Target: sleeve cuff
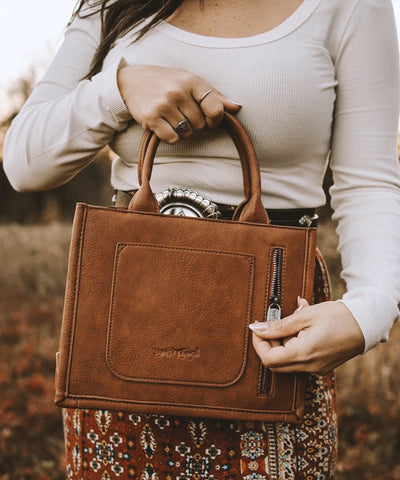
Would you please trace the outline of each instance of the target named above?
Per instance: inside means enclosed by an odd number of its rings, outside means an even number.
[[[132,117],[119,91],[117,80],[117,73],[120,68],[126,64],[124,58],[122,58],[107,69],[93,76],[91,80],[99,93],[103,99],[107,104],[112,115],[117,122],[126,122],[132,119]]]
[[[352,290],[346,293],[340,301],[349,309],[357,322],[364,336],[365,342],[364,354],[365,353],[381,342],[386,342],[389,337],[389,333],[394,323],[398,320],[399,314],[398,306],[387,296],[381,291],[375,288],[369,287],[365,287]]]

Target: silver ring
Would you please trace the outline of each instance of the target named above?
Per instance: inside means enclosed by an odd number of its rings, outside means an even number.
[[[200,104],[213,90],[214,89],[210,89],[205,92],[204,92],[200,98],[197,103],[200,105]]]
[[[178,125],[174,128],[173,128],[176,133],[183,133],[187,132],[190,128],[190,124],[188,120],[186,118],[184,119],[178,123]]]

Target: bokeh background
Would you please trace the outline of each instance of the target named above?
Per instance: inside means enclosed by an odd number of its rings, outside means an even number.
[[[69,243],[74,206],[77,201],[108,205],[113,194],[109,184],[110,160],[109,151],[103,150],[91,165],[66,185],[51,191],[20,194],[13,191],[0,167],[0,480],[60,480],[64,478],[64,451],[60,410],[53,405],[55,358],[61,319]],[[380,345],[368,354],[355,358],[337,370],[340,423],[340,446],[337,480],[400,480],[400,388],[398,375],[400,364],[400,327],[395,325],[388,344]],[[74,0],[0,0],[0,161],[5,132],[32,89],[62,38],[62,30],[74,5]],[[329,204],[320,211],[321,221],[319,245],[328,262],[335,298],[343,294],[344,286],[339,277],[340,263],[336,250],[337,242],[335,227],[330,221],[331,210]],[[400,0],[393,0],[396,15],[400,20]],[[324,185],[328,188],[330,181],[329,171]],[[11,49],[18,44],[19,51]]]

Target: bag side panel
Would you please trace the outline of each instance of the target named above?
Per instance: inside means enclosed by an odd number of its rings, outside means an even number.
[[[56,404],[64,399],[68,394],[68,382],[70,362],[74,334],[75,314],[77,306],[80,272],[82,245],[84,233],[87,209],[85,204],[77,204],[73,222],[70,247],[66,285],[62,323],[60,336],[59,347],[56,358],[55,389],[56,387],[55,400]]]

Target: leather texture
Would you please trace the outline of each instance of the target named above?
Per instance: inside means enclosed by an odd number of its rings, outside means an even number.
[[[151,175],[158,139],[149,132],[145,133],[140,153],[140,187],[126,209],[77,204],[74,220],[63,318],[56,373],[56,402],[58,406],[235,419],[296,422],[301,420],[304,406],[304,380],[302,374],[274,374],[263,367],[252,346],[249,322],[265,320],[271,293],[275,266],[273,260],[276,248],[282,252],[281,279],[281,304],[283,316],[294,312],[298,294],[312,301],[316,245],[316,228],[272,226],[262,205],[258,161],[248,136],[236,119],[227,113],[224,122],[238,149],[243,168],[245,199],[235,212],[234,221],[164,215],[158,213],[158,206],[150,186]]]

